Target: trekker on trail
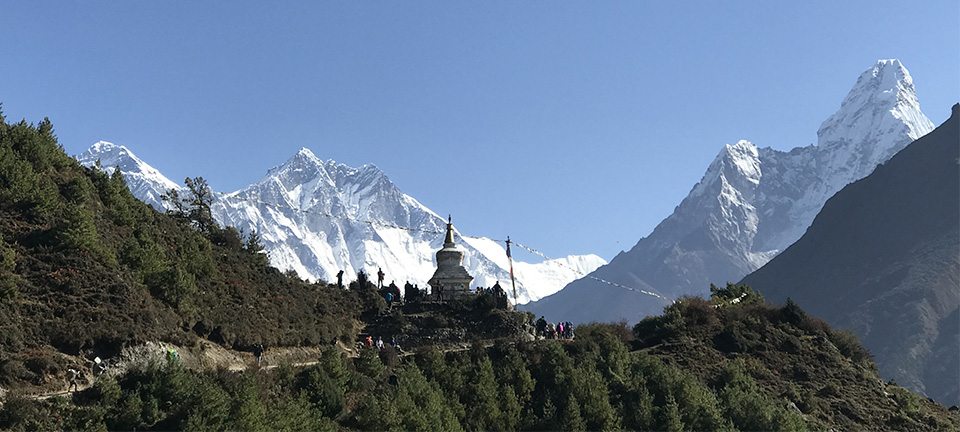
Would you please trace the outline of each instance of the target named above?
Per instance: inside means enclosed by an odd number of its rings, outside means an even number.
[[[68,371],[69,376],[69,380],[68,393],[71,389],[75,391],[78,390],[78,384],[80,373],[77,369],[70,368]]]
[[[379,335],[376,342],[376,346],[378,350],[379,351],[381,351],[383,349],[384,343],[381,336],[380,338]]]
[[[258,368],[261,364],[263,353],[265,351],[265,347],[262,343],[259,342],[255,344],[254,343],[253,352],[256,358]]]
[[[383,286],[384,277],[385,275],[381,268],[378,267],[378,274],[377,272],[378,280],[378,288],[382,288]]]
[[[94,361],[95,365],[93,367],[93,372],[95,377],[99,377],[101,375],[105,372],[106,368],[105,362],[101,361],[100,357],[95,357]]]
[[[343,277],[344,271],[342,270],[340,270],[337,275],[337,284],[338,288],[343,288]]]

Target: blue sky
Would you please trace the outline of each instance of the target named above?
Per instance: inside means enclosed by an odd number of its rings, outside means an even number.
[[[647,234],[685,197],[723,145],[743,139],[782,150],[815,143],[818,125],[836,110],[860,73],[882,58],[899,58],[912,74],[923,110],[936,125],[944,121],[960,96],[960,3],[952,1],[637,2],[486,1],[388,2],[7,2],[0,13],[0,101],[8,121],[51,119],[61,143],[69,154],[79,154],[98,139],[122,144],[175,181],[203,175],[216,190],[231,192],[250,184],[305,146],[319,157],[357,166],[371,162],[384,170],[401,189],[441,215],[451,214],[464,234],[513,239],[555,257],[593,252],[609,260]]]

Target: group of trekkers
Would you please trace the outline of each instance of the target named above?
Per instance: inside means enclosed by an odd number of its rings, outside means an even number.
[[[77,369],[71,368],[68,371],[68,379],[69,381],[68,392],[79,390],[79,382],[83,379],[84,373]],[[94,365],[92,365],[91,370],[92,375],[96,378],[100,376],[106,372],[106,363],[99,357],[94,358]]]
[[[500,309],[510,309],[509,300],[506,291],[500,286],[499,281],[495,281],[497,282],[490,288],[477,287],[477,295],[487,294],[492,295],[496,301],[496,307]]]
[[[555,324],[551,322],[548,323],[542,315],[535,323],[536,336],[548,339],[563,339],[572,340],[574,337],[574,327],[572,323],[568,321],[564,322],[559,322]]]
[[[385,348],[385,344],[381,336],[377,337],[376,341],[374,341],[372,336],[366,336],[362,343],[358,343],[358,348],[369,348],[376,347],[377,351],[381,351]],[[398,354],[403,354],[403,351],[400,345],[394,337],[389,343],[390,346],[396,350]]]

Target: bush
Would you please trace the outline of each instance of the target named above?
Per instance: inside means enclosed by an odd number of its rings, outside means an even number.
[[[711,332],[714,327],[718,325],[720,321],[718,317],[717,310],[713,304],[699,297],[683,297],[678,304],[680,312],[684,319],[684,324],[687,329],[695,329],[701,333]]]
[[[11,248],[0,238],[0,301],[13,299],[17,298],[19,291],[18,285],[21,279],[14,273],[16,269],[16,252]]]
[[[862,364],[866,362],[873,363],[873,358],[869,351],[863,347],[858,337],[851,330],[834,330],[829,333],[829,339],[845,357],[849,358],[856,364]]]
[[[727,283],[726,288],[720,288],[712,284],[710,285],[711,299],[714,304],[721,305],[732,304],[733,300],[738,302],[735,304],[764,304],[764,297],[758,292],[752,289],[749,285],[743,284],[737,284]]]

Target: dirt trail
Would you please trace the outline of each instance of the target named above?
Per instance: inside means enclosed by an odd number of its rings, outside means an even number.
[[[105,360],[107,366],[104,376],[120,376],[129,371],[146,368],[152,363],[164,363],[167,353],[173,350],[186,368],[201,371],[223,368],[230,371],[239,372],[249,370],[272,370],[284,363],[299,368],[317,364],[323,350],[331,349],[333,346],[317,347],[292,347],[268,348],[262,357],[260,366],[251,352],[229,350],[208,340],[201,339],[192,347],[183,347],[163,342],[152,342],[123,349],[120,355]],[[50,376],[44,388],[37,387],[12,390],[0,389],[0,402],[8,396],[16,395],[41,400],[59,396],[71,396],[75,393],[92,387],[94,383],[93,375],[87,372],[82,376],[75,391],[68,391],[69,385],[65,371],[55,376]],[[93,363],[85,358],[77,357],[73,360],[78,364],[90,364],[85,370],[91,370]],[[347,352],[349,356],[357,356],[354,352],[338,341],[337,349]]]
[[[106,369],[103,375],[116,377],[133,370],[140,370],[148,367],[153,363],[163,364],[169,351],[174,352],[186,368],[199,371],[215,370],[221,368],[231,371],[238,372],[249,370],[274,370],[285,363],[298,369],[317,364],[322,352],[334,348],[332,345],[307,347],[291,347],[269,348],[264,353],[259,367],[252,352],[230,350],[206,339],[201,339],[192,347],[183,347],[164,342],[151,342],[123,349],[120,355],[105,359]],[[11,390],[0,388],[0,406],[7,397],[15,395],[40,400],[61,396],[71,396],[75,393],[94,386],[94,378],[92,372],[82,375],[76,391],[68,391],[69,385],[65,372],[61,372],[58,376],[49,376],[48,384],[43,387],[26,388]],[[438,346],[442,352],[453,352],[469,350],[469,344],[461,343]],[[348,347],[338,340],[335,348],[353,358],[358,357],[359,352],[355,346]],[[86,371],[92,370],[93,362],[85,358],[71,356],[77,365],[87,365]],[[406,351],[400,357],[413,356],[414,352]]]

